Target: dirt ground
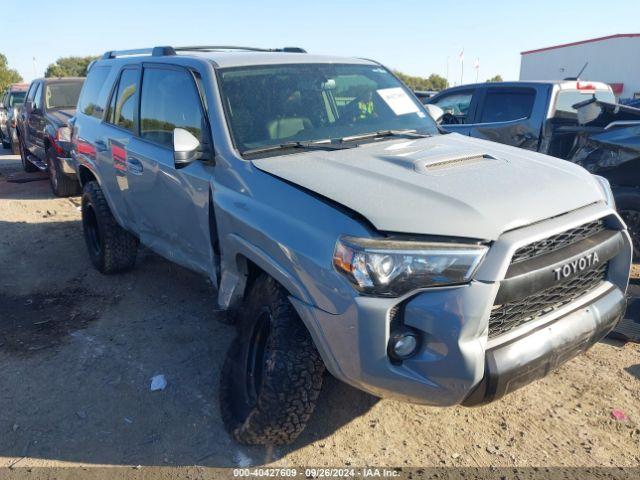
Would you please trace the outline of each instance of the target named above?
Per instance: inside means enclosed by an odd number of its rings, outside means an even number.
[[[329,378],[312,422],[294,445],[269,449],[243,447],[233,442],[222,427],[217,396],[220,367],[233,331],[213,309],[213,291],[206,280],[143,250],[135,270],[124,275],[102,276],[90,266],[82,236],[77,198],[55,199],[43,174],[22,174],[17,156],[0,155],[0,467],[85,465],[202,466],[247,466],[271,464],[282,466],[636,466],[640,466],[640,345],[606,340],[542,380],[486,407],[438,409],[376,399]],[[164,391],[150,392],[150,378],[163,373],[169,383]],[[620,408],[628,418],[627,422],[612,419],[611,411]]]

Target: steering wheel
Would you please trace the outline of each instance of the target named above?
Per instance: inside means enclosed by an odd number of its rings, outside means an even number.
[[[447,112],[442,115],[440,124],[451,125],[461,124],[460,120],[456,116],[449,112]]]

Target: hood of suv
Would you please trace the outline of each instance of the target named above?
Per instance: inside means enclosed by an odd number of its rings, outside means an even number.
[[[424,139],[388,141],[365,144],[357,148],[333,151],[317,151],[252,160],[257,168],[324,196],[361,214],[380,231],[462,237],[494,241],[503,232],[543,220],[604,200],[603,191],[587,171],[569,162],[533,152],[450,133]]]

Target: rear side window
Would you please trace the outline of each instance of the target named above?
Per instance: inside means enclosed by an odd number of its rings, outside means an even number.
[[[89,72],[83,87],[78,104],[78,110],[89,116],[101,119],[106,108],[107,99],[109,91],[105,83],[111,69],[111,66],[94,66]]]
[[[564,90],[558,92],[556,100],[556,108],[554,117],[575,120],[577,119],[577,112],[573,105],[591,99],[594,95],[599,100],[610,103],[616,103],[615,97],[612,91],[604,90],[596,91],[590,90]]]
[[[137,87],[139,75],[138,69],[128,68],[122,71],[117,88],[112,97],[107,118],[109,122],[121,128],[123,128],[135,133],[135,115],[137,99]]]
[[[535,90],[531,89],[521,89],[517,88],[508,90],[498,89],[489,89],[486,94],[479,123],[487,123],[504,122],[529,118],[532,111],[535,99]]]
[[[173,129],[182,128],[189,131],[202,142],[202,136],[204,120],[200,97],[192,76],[187,70],[180,70],[156,68],[144,68],[141,92],[140,119],[140,137],[168,147],[173,146]]]

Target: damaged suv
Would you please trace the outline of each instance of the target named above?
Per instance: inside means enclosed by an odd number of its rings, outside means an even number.
[[[335,377],[372,394],[435,406],[477,405],[492,401],[544,375],[605,336],[623,315],[631,258],[630,236],[615,209],[608,183],[576,165],[533,152],[454,134],[441,134],[421,103],[387,68],[370,60],[311,55],[296,47],[270,50],[208,46],[109,52],[91,66],[72,125],[72,153],[83,189],[82,222],[90,259],[100,272],[113,273],[134,267],[139,242],[174,262],[206,275],[216,287],[219,309],[229,311],[238,328],[222,369],[220,393],[224,421],[234,438],[249,445],[289,443],[303,430],[314,409],[327,368]]]

